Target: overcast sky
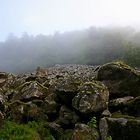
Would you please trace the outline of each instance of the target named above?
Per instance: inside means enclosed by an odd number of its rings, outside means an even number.
[[[131,26],[139,26],[140,22],[140,0],[0,0],[0,40],[5,40],[9,33],[13,33],[19,37],[24,32],[35,35],[40,33],[45,34],[51,34],[57,31],[63,32],[73,30],[86,28],[92,26],[108,26],[112,25]]]

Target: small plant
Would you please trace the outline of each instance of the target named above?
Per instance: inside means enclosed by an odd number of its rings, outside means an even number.
[[[90,127],[93,128],[97,128],[97,122],[96,117],[94,117],[86,124]]]
[[[109,136],[108,137],[107,136],[105,140],[112,140],[112,138],[113,137]]]

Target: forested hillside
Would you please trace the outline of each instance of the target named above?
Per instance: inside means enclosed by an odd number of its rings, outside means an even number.
[[[3,71],[17,73],[28,72],[34,70],[37,66],[46,67],[51,66],[57,64],[86,64],[97,65],[116,60],[124,60],[127,64],[138,67],[140,66],[140,32],[136,32],[133,28],[128,27],[100,28],[91,27],[86,29],[69,32],[61,33],[57,32],[53,35],[43,35],[41,34],[36,36],[32,36],[25,33],[19,38],[11,34],[9,36],[5,42],[0,42],[0,71]]]

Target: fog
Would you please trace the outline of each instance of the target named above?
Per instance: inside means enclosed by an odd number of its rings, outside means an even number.
[[[117,60],[121,60],[125,61],[131,65],[140,67],[140,32],[136,32],[133,28],[129,27],[121,28],[123,27],[103,28],[90,27],[86,29],[62,33],[57,32],[53,35],[45,35],[41,34],[36,36],[31,36],[25,33],[19,38],[11,34],[9,36],[5,42],[0,42],[0,71],[4,71],[16,73],[29,72],[35,70],[37,66],[45,67],[52,66],[56,64],[82,64],[99,65],[111,61]]]
[[[136,67],[140,67],[140,22],[140,15],[139,17],[140,10],[139,6],[140,4],[139,0],[68,0],[11,0],[13,1],[5,0],[0,0],[0,20],[1,18],[0,27],[0,71],[3,71],[15,73],[31,72],[38,66],[45,67],[52,66],[56,64],[82,64],[99,65],[111,61],[122,60],[131,65]]]

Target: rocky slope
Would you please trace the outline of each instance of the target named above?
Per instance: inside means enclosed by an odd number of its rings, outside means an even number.
[[[44,69],[38,67],[35,73],[22,75],[16,75],[0,72],[0,139],[5,140],[25,140],[23,139],[32,140],[112,140],[136,140],[140,139],[140,88],[140,72],[121,62],[113,62],[96,67],[83,65],[70,65],[58,66]]]

